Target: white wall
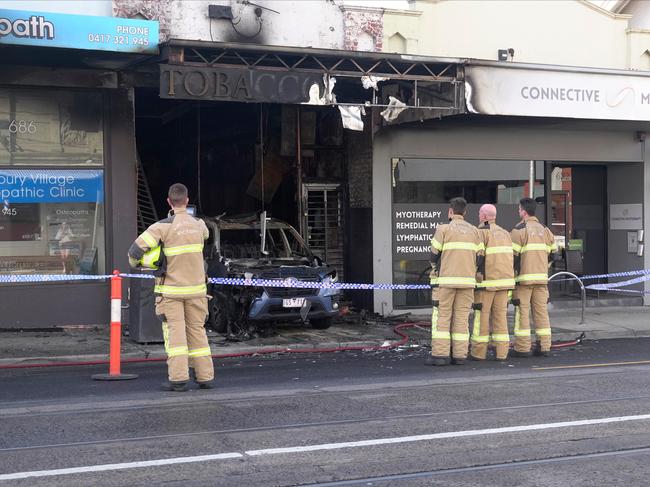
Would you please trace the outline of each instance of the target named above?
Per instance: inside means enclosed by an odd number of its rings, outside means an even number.
[[[170,33],[171,38],[208,41],[247,42],[259,44],[339,49],[343,49],[342,12],[338,6],[326,0],[258,0],[253,2],[280,13],[275,13],[268,10],[262,12],[262,26],[258,36],[246,38],[258,33],[259,25],[254,10],[255,6],[241,4],[234,0],[196,0],[192,1],[173,0]],[[208,4],[231,6],[235,18],[237,33],[229,21],[224,19],[208,19]]]
[[[626,33],[628,16],[616,16],[583,1],[577,0],[528,0],[524,1],[502,0],[479,1],[471,0],[416,0],[411,2],[411,8],[422,12],[419,19],[388,11],[384,15],[384,44],[388,46],[387,39],[398,31],[407,39],[417,39],[416,50],[409,53],[436,56],[462,57],[497,60],[498,50],[511,48],[515,50],[514,62],[520,62],[612,68],[627,68],[627,38]]]
[[[38,12],[47,12],[71,14],[112,17],[112,4],[111,0],[66,0],[62,1],[54,0],[0,0],[0,9],[8,9]]]
[[[650,3],[646,0],[631,0],[621,13],[632,15],[628,26],[633,29],[650,29]]]

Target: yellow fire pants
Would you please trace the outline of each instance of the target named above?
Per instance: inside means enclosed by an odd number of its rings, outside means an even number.
[[[496,347],[496,359],[503,360],[507,359],[509,348],[509,339],[507,319],[508,290],[489,291],[485,290],[476,290],[474,297],[474,316],[471,340],[471,355],[479,359],[486,359],[488,346],[490,342]]]
[[[214,369],[209,345],[204,325],[207,314],[207,298],[176,299],[165,297],[158,297],[156,301],[156,314],[162,322],[165,349],[168,357],[167,361],[169,380],[173,382],[187,382],[189,378],[189,367],[195,368],[197,382],[207,382],[214,379]]]
[[[444,288],[434,288],[432,292],[433,307],[432,312],[432,353],[433,357],[446,358],[450,357],[450,348],[453,358],[463,359],[467,357],[469,339],[468,320],[473,300],[474,288]]]
[[[515,324],[514,329],[515,341],[514,350],[521,352],[531,352],[531,337],[530,314],[532,309],[533,320],[534,324],[534,330],[542,352],[550,351],[552,339],[551,338],[551,329],[547,306],[549,294],[547,284],[539,285],[517,285],[513,294],[513,300],[515,304]]]

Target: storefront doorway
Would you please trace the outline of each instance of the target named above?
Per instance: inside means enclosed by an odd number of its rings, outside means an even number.
[[[552,272],[567,271],[580,276],[584,275],[603,274],[607,272],[607,228],[606,224],[607,178],[607,169],[606,165],[590,164],[570,164],[548,163],[547,168],[547,205],[548,225],[554,234],[558,246],[561,250],[561,259],[553,263]],[[554,296],[576,292],[573,286],[554,286],[550,289]]]

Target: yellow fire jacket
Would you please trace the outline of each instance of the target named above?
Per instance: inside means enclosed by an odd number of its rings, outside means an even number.
[[[130,248],[128,254],[131,265],[135,267],[145,252],[161,244],[166,263],[164,274],[156,279],[155,292],[166,297],[177,298],[188,298],[203,297],[207,295],[206,276],[203,255],[203,247],[204,241],[210,235],[204,221],[187,214],[186,210],[176,210],[173,215],[153,224],[137,238]]]
[[[484,254],[484,245],[481,240],[477,228],[465,221],[461,215],[453,215],[450,223],[438,226],[431,242],[432,250],[432,269],[430,283],[435,286],[454,288],[474,288],[476,284],[477,256]]]
[[[515,260],[516,283],[520,285],[546,284],[548,280],[548,273],[549,255],[558,251],[552,232],[538,221],[537,217],[531,217],[515,226],[511,233],[512,244]]]
[[[509,233],[492,220],[490,221],[481,223],[478,228],[483,243],[485,247],[485,258],[484,263],[479,270],[479,279],[482,278],[477,284],[478,288],[490,291],[513,289],[515,285],[514,272],[514,262],[512,241]]]

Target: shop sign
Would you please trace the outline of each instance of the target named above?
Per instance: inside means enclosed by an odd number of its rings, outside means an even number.
[[[159,22],[146,20],[95,16],[71,15],[67,14],[0,9],[0,45],[5,44],[67,48],[76,49],[158,54]]]
[[[394,261],[411,260],[429,260],[431,255],[431,241],[438,226],[448,222],[448,204],[393,204],[393,255]]]
[[[393,204],[392,225],[392,250],[394,262],[407,261],[418,261],[429,260],[431,256],[431,241],[438,226],[449,222],[448,217],[449,204],[420,204],[414,203],[412,204]],[[497,212],[497,224],[509,231],[519,222],[518,204],[496,204]],[[478,215],[481,204],[472,203],[467,205],[466,214],[466,220],[473,225],[479,225]],[[543,208],[539,207],[538,212],[539,219],[544,221],[544,215]]]
[[[103,170],[28,170],[0,169],[0,202],[3,206],[0,210],[3,214],[11,216],[12,204],[31,203],[59,203],[82,202],[103,203]]]
[[[643,204],[612,204],[609,208],[610,230],[639,230],[643,228]]]
[[[476,114],[594,119],[617,120],[650,121],[650,77],[614,74],[580,73],[559,71],[480,66],[466,66],[466,101],[469,111]]]
[[[314,85],[318,86],[319,93],[323,93],[323,86],[322,75],[309,73],[278,71],[260,71],[242,68],[206,67],[192,67],[169,65],[160,65],[160,98],[200,100],[235,101],[242,102],[266,102],[296,104],[309,101],[310,90]]]

